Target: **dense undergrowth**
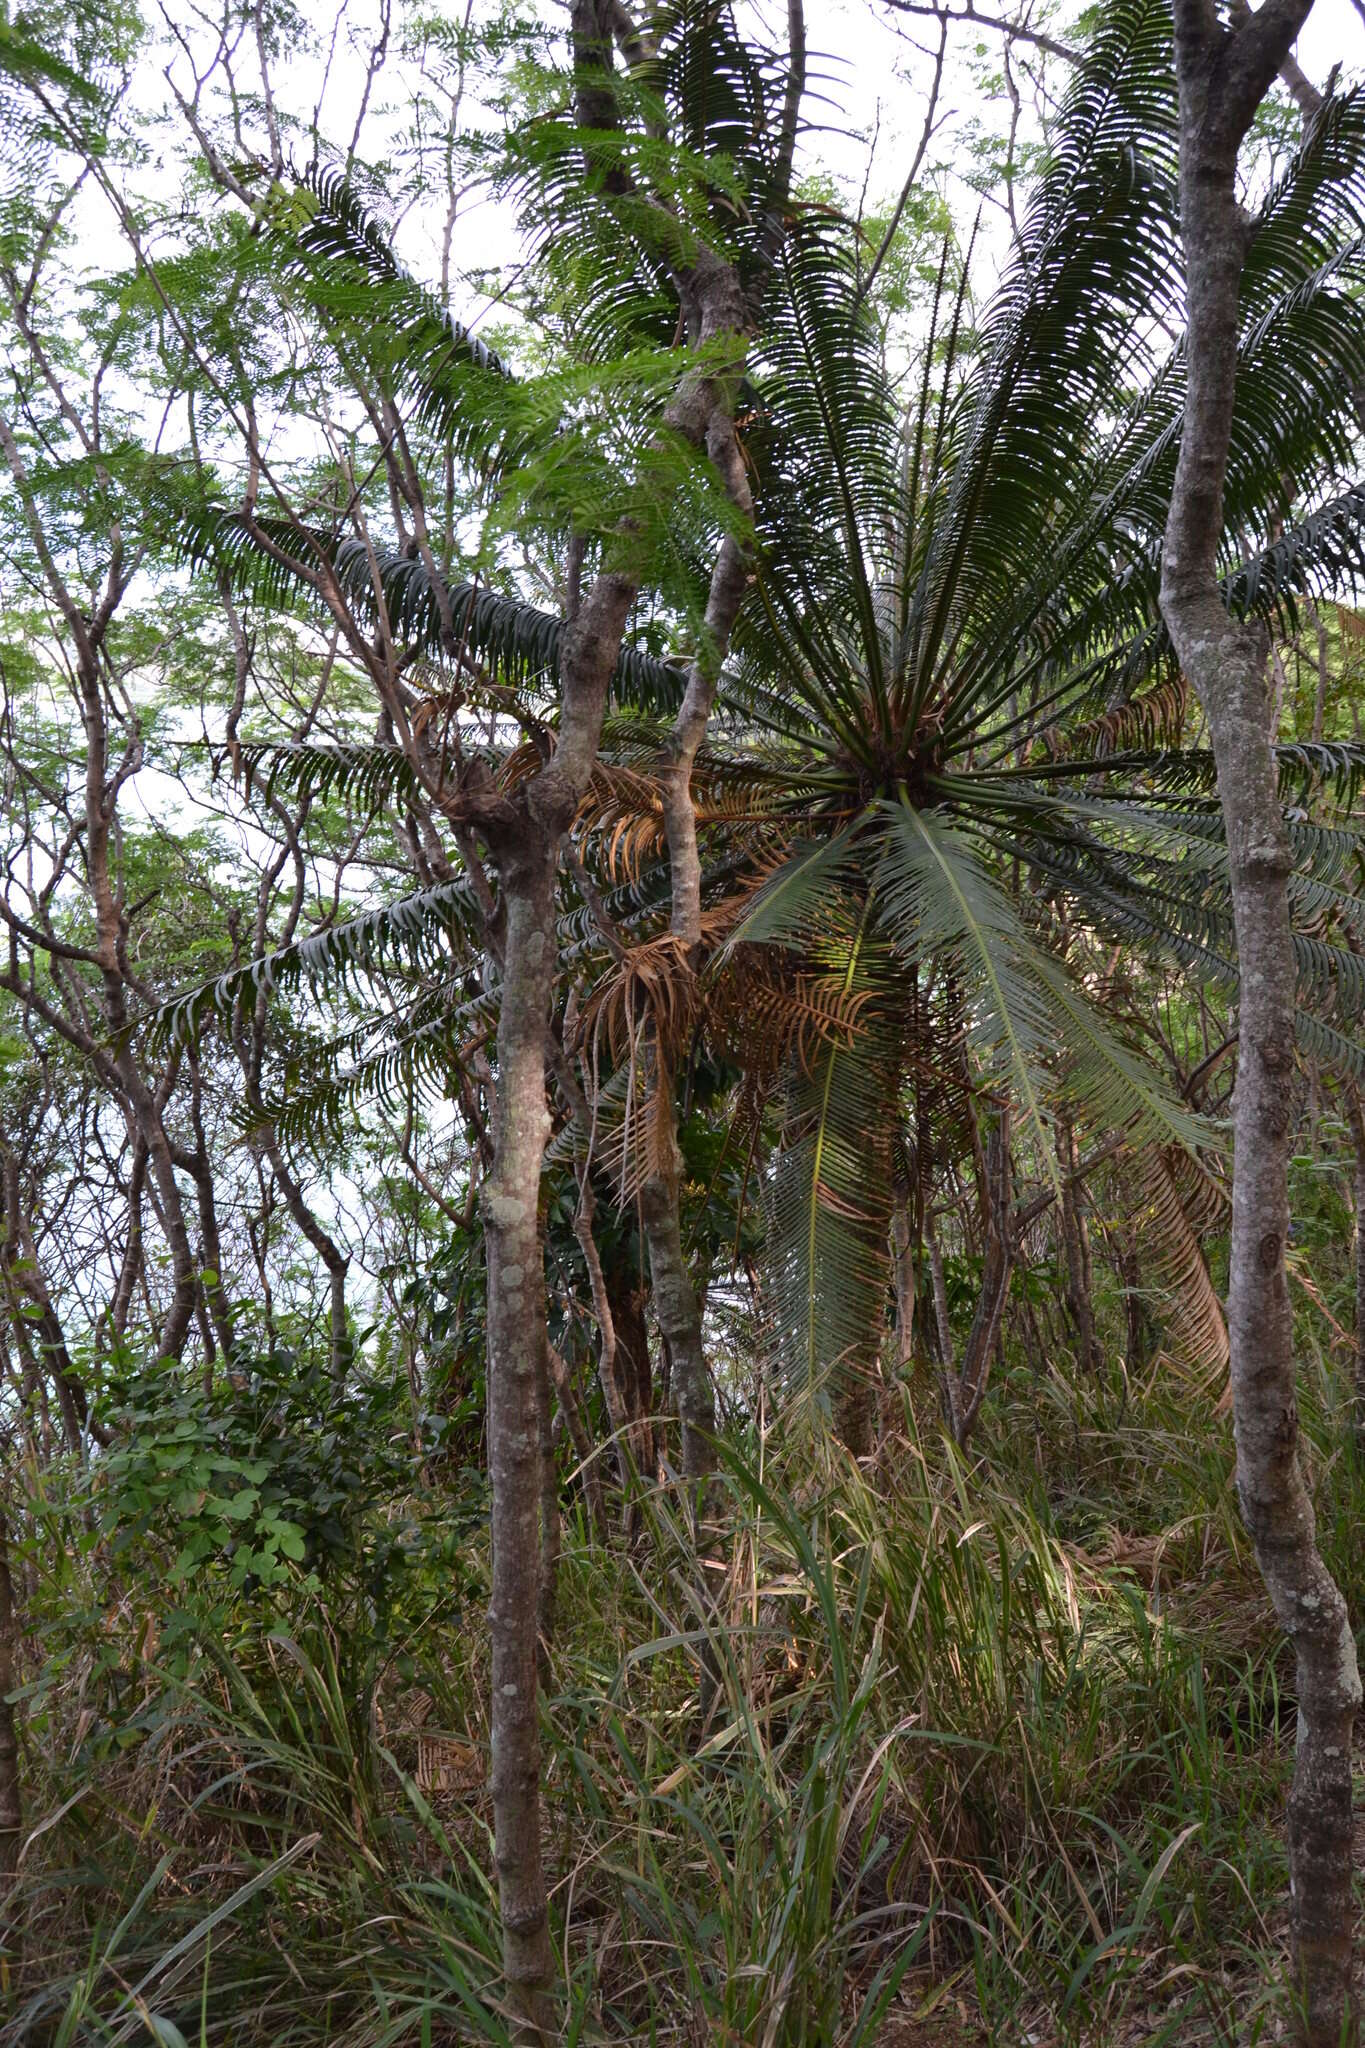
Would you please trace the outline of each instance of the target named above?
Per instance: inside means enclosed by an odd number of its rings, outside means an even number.
[[[929,1385],[913,1384],[870,1472],[837,1451],[751,1428],[727,1463],[725,1582],[706,1613],[673,1502],[645,1497],[630,1535],[604,1550],[568,1508],[546,1709],[546,1816],[569,2040],[757,2043],[1227,2041],[1274,2037],[1264,1964],[1284,1883],[1279,1817],[1293,1738],[1292,1689],[1238,1525],[1226,1424],[1209,1421],[1213,1400],[1159,1360],[1137,1385],[1119,1367],[1080,1387],[1067,1371],[1010,1371],[970,1462],[941,1435]],[[368,1461],[414,1455],[400,1411],[300,1437],[283,1424],[277,1389],[256,1417],[164,1409],[152,1461],[45,1486],[25,1561],[36,1663],[25,1703],[27,1834],[8,1941],[4,2043],[382,2044],[503,2040],[490,1837],[480,1481],[434,1449],[425,1484],[399,1506],[365,1481]],[[1329,1366],[1309,1364],[1304,1397],[1329,1560],[1358,1599],[1365,1474],[1350,1456]],[[237,1488],[259,1572],[184,1539]],[[293,1524],[289,1502],[317,1494],[309,1458],[338,1477],[318,1526]],[[719,1675],[721,1698],[703,1740],[695,1724],[699,1660]],[[204,1442],[219,1476],[196,1493]],[[249,1428],[274,1450],[252,1459]]]

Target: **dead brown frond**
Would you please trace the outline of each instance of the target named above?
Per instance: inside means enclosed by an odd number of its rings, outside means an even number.
[[[1133,747],[1151,747],[1177,744],[1182,733],[1188,701],[1188,686],[1183,675],[1177,675],[1104,714],[1077,726],[1049,726],[1039,738],[1048,758],[1103,755]]]
[[[636,882],[650,861],[661,857],[666,843],[663,780],[656,767],[635,763],[599,760],[575,820],[575,831],[582,840],[594,842],[612,882]],[[790,829],[779,813],[788,793],[768,777],[748,774],[743,764],[717,763],[701,757],[689,786],[698,831],[724,824],[732,833],[748,824],[768,832],[776,825],[783,850],[789,842]]]
[[[767,947],[739,947],[729,958],[709,988],[707,1025],[709,1041],[720,1052],[763,1081],[771,1080],[788,1060],[794,1057],[809,1076],[821,1051],[834,1042],[844,1047],[852,1042],[861,1015],[875,992],[866,988],[849,991],[842,974],[808,971],[794,965],[790,956]]]
[[[1163,1313],[1169,1339],[1167,1351],[1173,1365],[1190,1378],[1194,1388],[1205,1395],[1222,1386],[1229,1364],[1229,1340],[1223,1307],[1212,1285],[1200,1241],[1217,1212],[1218,1183],[1194,1162],[1151,1145],[1138,1151],[1131,1161],[1131,1177],[1138,1204],[1135,1219],[1143,1276],[1166,1295]]]

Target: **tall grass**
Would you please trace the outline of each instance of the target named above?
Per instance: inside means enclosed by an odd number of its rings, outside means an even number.
[[[604,1552],[570,1524],[545,1725],[547,1835],[567,2041],[755,2043],[770,2048],[866,2048],[949,1997],[979,2019],[981,2041],[1118,2042],[1141,2013],[1146,2041],[1254,2039],[1259,1956],[1280,1938],[1278,1810],[1292,1736],[1292,1704],[1227,1486],[1227,1444],[1182,1426],[1181,1393],[1156,1375],[1145,1389],[1007,1383],[974,1463],[917,1423],[913,1402],[871,1477],[828,1446],[751,1439],[727,1469],[727,1569],[703,1596],[674,1503],[653,1496],[631,1550]],[[11,1909],[19,1944],[0,2043],[373,2047],[509,2040],[498,1998],[481,1641],[448,1625],[439,1597],[398,1671],[378,1670],[361,1700],[326,1611],[301,1596],[293,1614],[239,1603],[231,1630],[202,1629],[190,1657],[158,1663],[131,1608],[95,1645],[72,1624],[67,1681],[47,1697],[27,1762],[32,1835]],[[1361,1473],[1321,1459],[1328,1532],[1361,1513]],[[472,1767],[453,1787],[422,1777],[416,1749],[444,1737]],[[703,1655],[721,1676],[719,1710],[698,1729],[696,1676]]]

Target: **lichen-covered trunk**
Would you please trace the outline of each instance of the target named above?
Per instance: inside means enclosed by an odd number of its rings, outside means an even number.
[[[10,1561],[8,1520],[0,1508],[0,1963],[12,1968],[16,1959],[13,1953],[14,1933],[9,1910],[9,1897],[17,1870],[22,1833],[22,1795],[17,1719],[9,1697],[18,1684],[17,1624]]]
[[[1352,1085],[1348,1095],[1348,1110],[1354,1150],[1355,1262],[1355,1343],[1352,1432],[1357,1450],[1365,1459],[1365,1110],[1358,1090]]]
[[[1317,1548],[1313,1505],[1300,1458],[1292,1314],[1286,1278],[1296,975],[1288,892],[1291,858],[1274,760],[1268,638],[1263,628],[1228,615],[1219,582],[1224,493],[1236,391],[1241,281],[1249,237],[1237,193],[1238,154],[1259,106],[1309,10],[1312,0],[1269,0],[1232,29],[1202,0],[1175,0],[1175,25],[1180,104],[1181,223],[1188,289],[1187,384],[1181,443],[1163,551],[1161,603],[1177,654],[1208,717],[1227,843],[1239,972],[1238,1053],[1233,1108],[1234,1157],[1228,1310],[1237,1485],[1241,1508],[1277,1618],[1295,1648],[1299,1736],[1288,1815],[1292,1929],[1301,2039],[1308,2048],[1335,2048],[1354,2037],[1351,1742],[1361,1683],[1345,1603]]]
[[[603,570],[566,629],[561,651],[561,717],[556,752],[514,800],[492,797],[483,818],[498,870],[505,922],[497,1041],[497,1089],[492,1158],[481,1192],[487,1267],[487,1440],[491,1487],[492,1579],[490,1603],[492,1782],[505,1989],[516,2039],[541,2046],[555,2034],[554,1969],[540,1831],[538,1681],[540,1632],[550,1624],[559,1514],[545,1454],[549,1360],[540,1186],[550,1122],[546,1088],[546,1059],[557,952],[554,885],[561,842],[586,788],[597,753],[610,680],[638,583],[617,571]]]
[[[492,1501],[492,1587],[489,1614],[492,1666],[492,1796],[507,1998],[522,2035],[531,2040],[550,2038],[553,1970],[540,1834],[537,1638],[542,1615],[543,1386],[548,1372],[546,1309],[539,1194],[543,1155],[550,1128],[545,1085],[545,1047],[554,963],[553,849],[534,842],[522,854],[505,859],[502,875],[507,916],[505,961],[497,1039],[498,1079],[494,1162],[482,1193],[487,1261],[487,1423]]]
[[[1234,1164],[1228,1314],[1239,1502],[1278,1620],[1295,1647],[1299,1735],[1288,1820],[1295,1966],[1304,2006],[1304,2040],[1314,2048],[1336,2048],[1350,2007],[1353,1934],[1351,1741],[1361,1688],[1346,1603],[1317,1549],[1314,1510],[1300,1460],[1292,1314],[1284,1265],[1289,1226],[1288,1164],[1292,1143],[1295,975],[1287,891],[1288,861],[1265,725],[1264,661],[1260,648],[1248,657],[1232,716],[1215,721],[1215,747],[1231,848],[1240,983],[1238,1067],[1234,1098]]]

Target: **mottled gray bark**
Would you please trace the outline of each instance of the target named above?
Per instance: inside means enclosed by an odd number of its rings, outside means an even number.
[[[621,639],[645,569],[628,527],[610,544],[610,559],[566,622],[560,658],[560,719],[554,753],[544,767],[512,796],[472,794],[465,816],[484,834],[498,870],[505,916],[493,1161],[483,1191],[488,1277],[488,1440],[492,1497],[492,1722],[494,1826],[507,1994],[516,2029],[526,2041],[547,2042],[554,2028],[553,1967],[540,1836],[536,1652],[545,1571],[543,1398],[549,1367],[539,1189],[549,1125],[545,1068],[555,957],[554,877],[565,835],[590,782]],[[735,334],[734,373],[722,378],[715,363],[684,378],[665,411],[665,428],[698,450],[711,448],[714,421],[729,411],[730,385],[743,362],[745,325],[731,267],[698,241],[674,272],[686,336],[695,345]],[[570,22],[578,118],[586,128],[611,128],[618,118],[611,73],[613,38],[625,16],[596,0],[573,0]],[[606,189],[617,192],[624,173],[612,171]]]
[[[20,1682],[18,1631],[10,1558],[9,1525],[4,1509],[0,1507],[0,1968],[8,1978],[19,1960],[19,1924],[10,1904],[22,1844],[23,1800],[17,1711],[8,1697]]]
[[[492,1584],[489,1614],[492,1660],[492,1794],[507,1997],[522,2037],[539,2042],[553,2034],[553,1965],[540,1834],[537,1646],[544,1615],[542,1591],[547,1575],[541,1524],[544,1494],[543,1391],[550,1375],[539,1193],[544,1150],[550,1132],[544,1059],[556,958],[554,884],[559,845],[588,782],[599,741],[608,688],[636,585],[628,576],[607,572],[598,581],[565,633],[561,666],[562,706],[559,745],[551,761],[520,795],[484,821],[499,869],[506,925],[497,1043],[498,1075],[493,1161],[481,1194],[487,1258],[487,1424],[492,1502]]]
[[[1347,1102],[1354,1156],[1355,1256],[1355,1351],[1353,1381],[1353,1435],[1358,1451],[1365,1458],[1365,1112],[1358,1089],[1352,1084],[1348,1089]]]
[[[1313,1508],[1300,1460],[1292,1317],[1285,1272],[1294,1039],[1295,970],[1287,889],[1291,860],[1273,760],[1268,636],[1261,626],[1232,619],[1217,585],[1224,490],[1235,395],[1240,282],[1249,233],[1236,194],[1238,152],[1257,109],[1309,12],[1312,0],[1270,0],[1233,30],[1221,25],[1209,0],[1175,0],[1176,50],[1180,100],[1180,194],[1188,292],[1187,398],[1163,557],[1161,601],[1176,650],[1208,718],[1227,837],[1240,983],[1228,1322],[1239,1500],[1274,1610],[1296,1651],[1299,1738],[1288,1818],[1294,1968],[1300,2004],[1300,2039],[1311,2048],[1335,2048],[1354,2035],[1351,1983],[1353,1925],[1351,1739],[1361,1687],[1345,1603],[1318,1551]]]

